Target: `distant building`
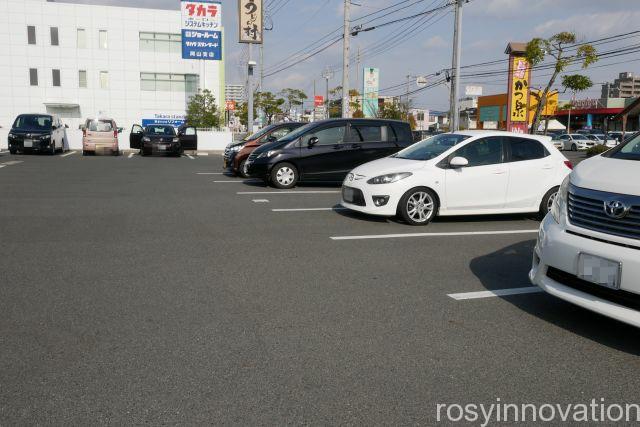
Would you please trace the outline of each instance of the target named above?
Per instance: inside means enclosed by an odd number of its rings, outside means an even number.
[[[243,103],[246,99],[245,86],[241,84],[225,84],[225,96],[226,100],[232,100],[238,103]]]
[[[612,83],[606,83],[602,85],[601,98],[631,98],[640,96],[640,76],[636,76],[630,72],[619,73],[619,77]]]

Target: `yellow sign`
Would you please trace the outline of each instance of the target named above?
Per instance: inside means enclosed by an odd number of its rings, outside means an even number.
[[[510,122],[527,122],[529,80],[530,72],[529,65],[525,58],[521,57],[513,57],[512,61],[512,77],[511,81],[510,118]]]

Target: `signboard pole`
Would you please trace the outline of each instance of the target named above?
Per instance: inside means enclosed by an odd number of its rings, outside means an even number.
[[[254,121],[253,112],[253,105],[254,101],[253,96],[253,76],[252,53],[252,44],[248,44],[248,80],[247,89],[248,93],[247,96],[248,100],[247,105],[247,118],[247,130],[251,135],[253,132],[253,119]]]

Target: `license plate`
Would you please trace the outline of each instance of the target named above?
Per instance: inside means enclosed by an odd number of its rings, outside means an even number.
[[[578,277],[587,281],[613,289],[619,289],[621,276],[621,263],[619,262],[584,253],[580,253],[578,260]]]
[[[343,200],[347,202],[353,202],[354,198],[354,190],[348,187],[344,187],[342,192]]]
[[[25,148],[29,148],[33,147],[33,140],[29,139],[24,139],[23,145]]]
[[[158,150],[166,150],[166,146],[162,145],[159,145],[157,146]]]

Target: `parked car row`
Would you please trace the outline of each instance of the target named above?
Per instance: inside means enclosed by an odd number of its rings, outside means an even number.
[[[603,145],[610,148],[614,147],[621,142],[618,138],[610,134],[577,132],[578,133],[564,134],[558,134],[553,137],[554,144],[557,149],[575,151],[586,150],[596,145]]]
[[[69,127],[63,124],[58,116],[49,114],[21,114],[16,118],[8,135],[8,146],[11,154],[37,152],[53,154],[65,151],[65,130]],[[176,130],[173,126],[165,125],[151,125],[144,128],[140,125],[134,124],[131,128],[129,146],[133,149],[138,149],[141,155],[161,154],[180,155],[186,150],[197,150],[197,133],[196,128],[184,125]],[[83,133],[82,148],[82,155],[102,153],[120,155],[119,138],[122,128],[118,128],[115,121],[110,118],[101,117],[99,118],[87,118],[81,128]]]

